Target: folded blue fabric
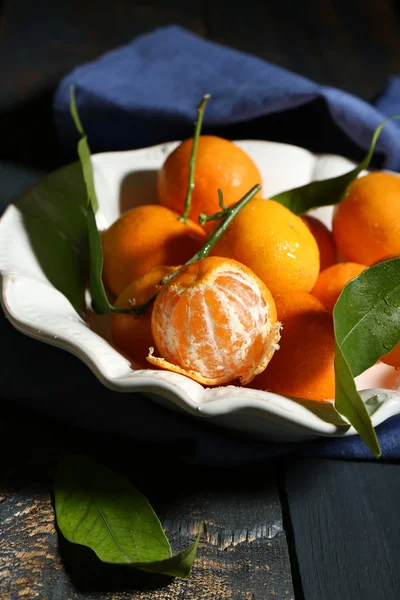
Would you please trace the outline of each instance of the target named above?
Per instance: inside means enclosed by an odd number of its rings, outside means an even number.
[[[69,112],[69,85],[75,84],[78,108],[93,151],[102,151],[143,147],[174,139],[181,139],[191,135],[195,108],[204,93],[209,92],[213,96],[205,114],[204,131],[279,114],[282,127],[282,141],[286,141],[285,124],[291,110],[295,108],[298,121],[303,121],[302,111],[318,99],[323,104],[322,120],[329,120],[344,139],[351,140],[360,150],[367,150],[374,130],[386,117],[400,112],[400,78],[393,77],[375,106],[338,89],[320,85],[256,58],[202,39],[178,27],[172,26],[141,36],[129,44],[76,69],[60,83],[54,99],[54,112],[60,139],[67,154],[75,159],[77,136]],[[174,416],[174,424],[169,427],[171,440],[178,441],[188,437],[196,442],[195,462],[230,465],[261,460],[274,456],[294,452],[306,455],[359,459],[371,459],[369,451],[358,437],[342,439],[324,439],[302,444],[273,444],[233,437],[222,430],[213,429],[195,421]],[[149,441],[166,438],[165,415],[157,405],[148,402],[139,404],[135,401],[136,413],[131,425],[131,433],[142,440],[145,431]],[[395,120],[387,124],[377,144],[377,149],[383,156],[383,167],[400,171],[400,127]],[[396,417],[377,428],[384,458],[391,460],[400,458],[400,417]],[[318,123],[314,123],[310,111],[305,113],[308,121],[303,129],[303,138],[296,141],[305,147],[309,146],[309,133],[318,138]],[[329,137],[323,140],[326,152],[333,151]]]
[[[103,151],[139,148],[170,140],[191,136],[196,106],[203,95],[208,92],[213,96],[205,114],[204,129],[223,127],[306,106],[317,99],[323,101],[323,115],[318,123],[308,116],[305,129],[301,111],[296,120],[301,125],[303,138],[295,141],[308,148],[310,138],[319,135],[315,130],[324,121],[333,120],[339,131],[365,151],[368,147],[374,130],[386,117],[400,111],[400,101],[396,91],[400,84],[398,78],[392,80],[384,97],[377,108],[345,92],[326,86],[321,86],[305,78],[251,56],[203,39],[175,26],[170,26],[139,37],[131,43],[106,54],[95,61],[77,68],[61,81],[54,98],[54,112],[60,139],[68,157],[75,157],[77,137],[69,112],[69,85],[75,84],[78,108],[93,151]],[[393,120],[385,128],[377,144],[377,150],[384,154],[384,168],[400,170],[400,126]],[[282,141],[286,141],[286,128],[282,126]],[[324,139],[324,143],[329,152],[329,139]],[[295,126],[292,119],[289,127]]]

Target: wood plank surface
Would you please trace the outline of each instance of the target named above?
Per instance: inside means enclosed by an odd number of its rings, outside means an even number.
[[[321,460],[299,460],[288,466],[285,475],[288,505],[303,593],[305,600],[398,600],[400,596],[400,571],[399,567],[400,547],[400,464],[371,463]]]
[[[85,433],[44,418],[40,420],[27,412],[18,416],[4,407],[0,432],[3,447],[8,449],[7,461],[0,478],[0,600],[36,599],[51,600],[124,600],[130,598],[152,600],[189,600],[294,599],[289,560],[282,518],[275,466],[234,469],[194,468],[165,455],[158,457],[156,451],[146,458],[142,449],[131,442],[108,436],[106,445],[102,436]],[[181,550],[189,544],[204,522],[204,531],[191,577],[185,580],[153,575],[100,563],[90,550],[69,543],[58,535],[55,527],[51,493],[54,470],[59,456],[69,452],[86,453],[112,468],[122,471],[149,498],[161,520],[174,549]]]

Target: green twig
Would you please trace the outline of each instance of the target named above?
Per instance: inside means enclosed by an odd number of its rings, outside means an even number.
[[[205,94],[197,108],[197,116],[194,133],[192,150],[189,165],[189,176],[187,192],[184,207],[184,212],[178,219],[187,224],[191,207],[191,202],[193,190],[195,186],[194,180],[195,172],[195,167],[198,144],[203,118],[205,108],[211,94]]]
[[[202,247],[198,252],[175,271],[166,276],[161,280],[160,285],[163,286],[179,273],[185,267],[195,262],[203,259],[207,257],[213,247],[221,237],[235,217],[244,207],[261,189],[261,185],[258,184],[248,191],[245,196],[235,204],[229,207],[227,207],[220,213],[224,219],[217,229],[207,242]],[[145,303],[132,308],[133,315],[137,317],[144,313],[157,297],[158,291]]]
[[[228,208],[223,201],[223,194],[221,189],[218,189],[219,205],[222,210],[214,214],[208,215],[204,212],[201,213],[198,218],[198,221],[201,226],[204,226],[206,222],[212,221],[214,220],[218,220],[226,216]]]
[[[223,196],[222,188],[217,190],[219,201],[219,205],[222,210],[224,210],[228,208],[224,203]]]

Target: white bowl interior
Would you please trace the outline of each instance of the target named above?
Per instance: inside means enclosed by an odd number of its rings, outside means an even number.
[[[2,275],[2,304],[5,312],[16,328],[26,334],[69,351],[78,356],[107,387],[124,392],[139,391],[174,409],[180,410],[200,418],[207,418],[217,425],[242,431],[267,439],[282,440],[299,440],[320,435],[331,436],[354,435],[355,431],[333,411],[332,407],[297,401],[270,393],[232,386],[208,389],[184,376],[166,371],[135,369],[130,360],[113,347],[109,333],[109,318],[92,315],[87,323],[80,317],[69,302],[47,279],[33,251],[17,204],[9,207],[0,223],[0,268]],[[166,156],[176,147],[178,141],[141,150],[97,154],[92,157],[96,190],[99,202],[99,210],[96,216],[98,227],[105,230],[123,211],[136,205],[156,202],[156,175]],[[317,156],[302,148],[271,142],[242,140],[235,142],[253,158],[261,171],[264,197],[319,179],[340,175],[353,168],[354,164],[345,158],[329,155]],[[357,386],[370,407],[374,426],[400,411],[400,372],[379,362],[356,380]],[[324,207],[312,212],[330,227],[332,216],[332,207]],[[40,185],[27,193],[34,202],[40,201]]]

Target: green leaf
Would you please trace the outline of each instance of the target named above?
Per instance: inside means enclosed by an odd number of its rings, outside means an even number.
[[[89,202],[94,213],[96,213],[98,209],[98,202],[95,190],[90,148],[79,116],[76,104],[74,89],[74,85],[70,85],[70,111],[76,127],[78,131],[82,136],[78,144],[78,154],[81,162],[84,178],[86,185]]]
[[[87,254],[86,193],[80,166],[78,162],[61,169],[47,176],[38,184],[32,188],[17,201],[16,205],[22,216],[23,222],[34,253],[45,275],[52,285],[66,296],[79,314],[84,315],[85,271],[84,267]]]
[[[161,561],[150,563],[137,563],[135,567],[145,571],[159,573],[181,578],[185,578],[189,576],[196,556],[198,544],[201,536],[200,532],[193,543],[185,550],[171,557]]]
[[[271,198],[288,208],[297,215],[302,214],[312,209],[317,207],[334,205],[340,202],[346,194],[349,186],[358,175],[369,166],[375,147],[377,141],[382,130],[389,120],[394,119],[400,119],[400,116],[394,116],[381,123],[375,131],[372,138],[370,148],[362,162],[354,169],[347,173],[337,177],[318,181],[314,181],[306,185],[279,193]]]
[[[72,456],[61,461],[57,470],[55,488],[55,506],[57,523],[64,537],[71,542],[87,546],[93,550],[101,561],[114,564],[127,565],[143,570],[179,577],[188,577],[196,554],[199,536],[188,549],[174,556],[159,520],[146,498],[122,476],[83,456]]]
[[[334,308],[334,319],[337,350],[335,361],[336,385],[336,395],[335,406],[339,413],[346,417],[376,456],[380,455],[380,448],[366,407],[356,389],[353,378],[357,376],[375,364],[380,357],[388,353],[400,340],[400,257],[374,265],[368,268],[358,276],[346,284]]]
[[[335,358],[335,408],[339,414],[344,416],[360,435],[373,454],[378,458],[381,454],[381,449],[367,409],[360,396],[356,388],[355,382],[352,373],[344,355],[339,345],[336,345]]]
[[[90,281],[89,285],[92,301],[92,305],[95,312],[99,314],[106,314],[113,311],[114,309],[107,297],[102,279],[103,259],[100,235],[97,226],[93,210],[89,206],[87,217],[87,221],[89,240],[90,270]]]
[[[89,241],[90,277],[89,286],[93,308],[97,314],[106,314],[111,312],[124,313],[132,312],[128,309],[117,309],[109,302],[102,279],[103,262],[103,258],[100,234],[97,228],[95,214],[98,209],[98,202],[95,190],[90,148],[77,110],[73,84],[70,87],[70,111],[77,130],[82,136],[78,144],[78,153],[80,160],[88,199],[87,218],[87,226]]]
[[[355,377],[374,365],[380,357],[388,353],[400,340],[400,257],[391,260],[379,263],[367,269],[345,286],[334,308],[334,314],[336,338],[338,343],[346,357],[351,370]]]

